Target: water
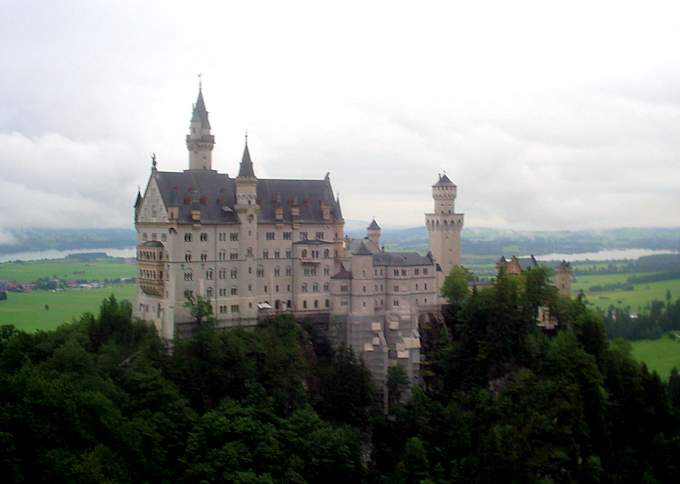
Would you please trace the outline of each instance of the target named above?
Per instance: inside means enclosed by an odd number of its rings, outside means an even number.
[[[569,254],[563,253],[555,253],[536,256],[537,260],[547,261],[552,260],[566,260],[571,262],[582,261],[589,261],[624,260],[634,260],[644,256],[663,254],[674,254],[678,251],[666,250],[638,249],[613,249],[611,250],[604,250],[593,252],[573,253]]]
[[[47,259],[61,259],[71,254],[86,253],[103,252],[112,257],[136,257],[136,250],[133,246],[128,248],[91,248],[60,250],[54,250],[34,251],[0,254],[0,262],[4,262],[18,260],[27,261]]]

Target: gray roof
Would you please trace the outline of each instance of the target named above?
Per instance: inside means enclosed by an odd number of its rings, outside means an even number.
[[[352,255],[363,256],[370,256],[374,254],[368,249],[363,241],[361,241],[360,245],[356,251],[352,252]]]
[[[352,272],[345,269],[342,265],[340,271],[330,278],[333,279],[352,279]]]
[[[145,247],[164,247],[162,243],[158,241],[148,241],[141,244]]]
[[[538,262],[536,260],[532,254],[530,257],[521,258],[517,258],[517,260],[519,264],[522,271],[526,271],[528,269],[534,268],[539,266]]]
[[[211,170],[188,170],[181,172],[156,172],[152,175],[157,181],[161,194],[166,205],[179,207],[178,222],[183,223],[192,223],[191,216],[192,199],[197,201],[201,211],[201,223],[218,223],[222,224],[239,223],[238,217],[234,210],[236,199],[236,180],[227,175]],[[257,179],[257,202],[260,207],[259,221],[263,223],[275,223],[276,208],[280,206],[283,210],[283,223],[289,223],[293,221],[291,213],[292,206],[298,204],[300,215],[297,221],[301,223],[335,223],[341,220],[338,206],[334,198],[330,179],[313,180]],[[321,205],[323,201],[330,206],[330,221],[324,221]]]
[[[433,264],[433,260],[428,256],[422,256],[415,252],[383,252],[373,255],[373,266],[424,266]]]
[[[455,185],[449,178],[446,174],[444,174],[439,176],[439,180],[435,184],[434,186],[438,186],[449,185],[455,186]]]
[[[375,219],[373,219],[371,223],[367,228],[367,230],[379,230],[381,229],[379,225],[377,223]]]
[[[139,205],[140,207],[142,201],[142,197],[140,192],[138,189],[138,192],[134,206],[134,208],[139,208]]]
[[[197,101],[193,108],[192,121],[200,121],[202,126],[209,129],[211,128],[208,118],[208,111],[207,111],[202,93],[202,89],[199,88],[199,92],[198,96]]]
[[[240,177],[255,177],[252,160],[251,159],[248,146],[247,141],[246,142],[238,175]]]

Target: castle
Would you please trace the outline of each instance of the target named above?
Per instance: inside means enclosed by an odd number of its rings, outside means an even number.
[[[346,238],[340,200],[333,190],[329,176],[315,180],[258,178],[246,141],[237,177],[213,170],[212,153],[215,142],[200,86],[186,139],[189,156],[189,168],[181,172],[159,171],[154,156],[151,172],[144,194],[138,193],[135,208],[138,271],[137,298],[133,315],[153,323],[166,340],[192,332],[194,322],[185,304],[188,296],[202,296],[210,302],[218,327],[250,326],[277,313],[292,313],[296,318],[324,325],[335,344],[346,344],[363,358],[377,383],[385,383],[388,367],[401,364],[413,382],[417,381],[420,361],[419,322],[437,312],[444,302],[439,290],[452,267],[460,263],[460,237],[465,217],[455,211],[457,187],[446,175],[440,175],[432,188],[434,211],[425,215],[431,252],[424,256],[414,252],[386,252],[380,244],[381,228],[374,219],[368,227],[365,239]]]

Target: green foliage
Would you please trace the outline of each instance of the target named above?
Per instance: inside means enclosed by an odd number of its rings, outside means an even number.
[[[207,299],[201,296],[195,296],[192,294],[187,296],[184,305],[189,311],[195,322],[200,327],[205,323],[209,324],[213,322],[213,311],[211,302]]]
[[[438,330],[429,365],[428,385],[406,392],[408,381],[401,367],[390,367],[387,377],[389,415],[383,415],[365,365],[349,348],[334,348],[314,327],[304,328],[289,316],[276,317],[253,328],[219,331],[205,323],[193,338],[164,344],[150,325],[132,319],[130,303],[107,297],[98,312],[49,332],[26,333],[9,326],[0,327],[0,474],[5,482],[231,482],[235,483],[374,482],[414,483],[479,482],[679,482],[680,473],[680,376],[674,369],[667,384],[631,357],[631,345],[623,340],[608,341],[601,318],[581,302],[557,298],[548,286],[546,273],[537,272],[529,277],[499,276],[493,288],[471,292]],[[557,333],[545,334],[536,328],[534,308],[549,303],[560,322]]]
[[[469,283],[473,280],[473,276],[471,272],[462,266],[454,266],[445,279],[441,289],[441,294],[448,300],[450,304],[459,305],[463,303],[467,298],[469,294]]]

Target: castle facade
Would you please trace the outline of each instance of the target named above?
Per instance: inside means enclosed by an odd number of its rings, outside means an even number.
[[[420,356],[419,320],[438,311],[443,303],[439,290],[452,267],[460,263],[460,237],[465,217],[454,210],[458,187],[445,175],[440,175],[432,188],[434,211],[425,215],[430,251],[426,256],[413,252],[386,252],[380,244],[381,228],[375,220],[368,226],[366,238],[352,239],[344,235],[344,220],[339,197],[334,192],[328,175],[321,179],[259,179],[246,142],[236,178],[213,169],[212,152],[215,143],[203,95],[200,88],[186,140],[189,156],[189,168],[180,172],[159,171],[154,158],[151,173],[143,195],[139,192],[135,205],[138,276],[135,316],[153,323],[162,337],[169,339],[192,332],[193,319],[185,303],[189,296],[201,296],[210,302],[218,327],[250,326],[275,314],[286,313],[324,325],[335,343],[349,345],[366,363],[377,383],[384,383],[389,366],[402,365],[414,382],[418,379]]]

